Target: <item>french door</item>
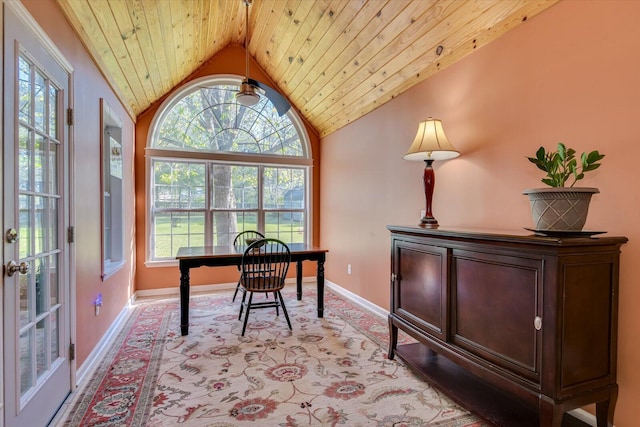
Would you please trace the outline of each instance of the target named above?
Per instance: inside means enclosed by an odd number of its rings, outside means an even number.
[[[3,327],[4,427],[46,426],[71,390],[69,287],[69,254],[66,229],[69,222],[68,184],[69,134],[65,119],[69,96],[69,71],[62,67],[39,36],[26,25],[18,8],[4,3],[3,165],[4,227]]]

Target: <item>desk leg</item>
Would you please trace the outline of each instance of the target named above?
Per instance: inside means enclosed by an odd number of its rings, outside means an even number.
[[[318,318],[322,318],[324,309],[324,260],[318,260],[317,269],[317,304]]]
[[[180,269],[181,274],[180,281],[180,318],[181,335],[188,335],[189,319],[189,289],[190,283],[189,272],[189,268],[181,266]]]
[[[297,299],[299,302],[302,298],[302,278],[303,274],[302,267],[302,261],[297,261],[296,269],[297,267],[296,274],[296,281]]]

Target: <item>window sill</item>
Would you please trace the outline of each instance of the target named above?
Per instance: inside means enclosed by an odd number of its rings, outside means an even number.
[[[177,260],[162,260],[160,261],[145,261],[145,266],[149,268],[168,267],[178,267],[179,265],[179,261]]]
[[[121,261],[115,262],[105,262],[103,266],[103,272],[101,276],[102,281],[105,281],[117,272],[124,267],[126,261],[122,260]]]

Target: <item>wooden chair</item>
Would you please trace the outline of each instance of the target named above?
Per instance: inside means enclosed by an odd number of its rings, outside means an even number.
[[[251,244],[245,251],[242,258],[240,284],[244,292],[238,320],[242,319],[242,312],[246,309],[242,331],[244,337],[250,311],[254,309],[275,307],[277,316],[281,307],[290,330],[292,329],[289,317],[281,293],[289,266],[291,257],[289,247],[283,242],[276,239],[269,238],[257,241]],[[269,300],[262,302],[253,302],[253,296],[255,292],[267,294],[274,293],[274,301]],[[250,298],[245,302],[248,293]]]
[[[246,245],[246,239],[263,239],[265,236],[261,233],[257,231],[252,230],[248,230],[240,233],[236,236],[233,243],[234,247],[237,247]],[[240,277],[233,296],[232,302],[235,302],[235,299],[239,290],[241,290],[240,281]],[[240,273],[241,271],[241,263],[237,266]],[[245,291],[242,289],[243,293]]]

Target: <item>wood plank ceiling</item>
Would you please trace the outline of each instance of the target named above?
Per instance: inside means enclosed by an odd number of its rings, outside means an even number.
[[[278,88],[318,131],[321,136],[327,135],[364,115],[420,82],[551,6],[559,0],[254,0],[249,17],[249,52],[273,80]],[[244,0],[57,0],[63,12],[132,116],[137,116],[228,44],[243,44],[246,30]]]

